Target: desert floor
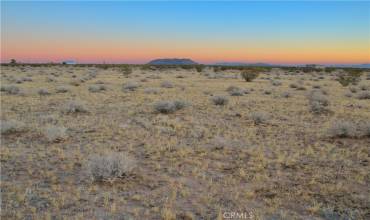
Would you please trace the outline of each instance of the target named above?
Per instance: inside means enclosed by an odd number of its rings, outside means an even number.
[[[252,82],[245,82],[236,70],[218,71],[208,68],[202,71],[178,69],[146,70],[134,66],[132,74],[125,75],[117,68],[102,69],[94,67],[62,66],[41,67],[19,66],[1,66],[1,116],[2,124],[1,147],[1,219],[227,219],[234,213],[242,213],[246,219],[370,219],[370,184],[369,169],[370,139],[363,131],[370,120],[370,99],[356,97],[370,91],[370,83],[365,73],[357,86],[344,87],[336,81],[336,73],[316,72],[312,73],[288,72],[278,69],[263,73]],[[98,157],[112,158],[122,154],[128,159],[122,162],[129,167],[124,175],[99,181],[92,177],[91,163],[99,163]],[[324,112],[312,113],[309,98],[314,90],[329,101]],[[178,101],[185,105],[168,113],[158,111],[160,101]],[[216,106],[213,101],[216,96],[229,102]],[[237,90],[236,94],[230,95],[230,90]]]

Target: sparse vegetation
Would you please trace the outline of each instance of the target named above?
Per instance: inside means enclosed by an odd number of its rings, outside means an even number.
[[[17,133],[22,132],[24,131],[26,127],[25,124],[16,120],[1,120],[0,122],[1,130],[1,134],[4,135],[13,133]]]
[[[139,89],[139,84],[135,82],[129,82],[125,84],[124,84],[122,88],[123,88],[123,91],[135,91],[138,87]]]
[[[154,104],[154,107],[155,111],[161,113],[165,114],[174,113],[174,112],[183,108],[186,107],[187,104],[183,101],[179,100],[174,100],[176,101],[159,101]]]
[[[251,82],[259,76],[259,73],[254,71],[243,71],[241,74],[242,78],[247,82]]]
[[[164,81],[161,83],[161,87],[164,88],[173,88],[174,87],[172,83],[169,81]]]
[[[77,100],[75,100],[67,102],[64,111],[66,113],[84,113],[88,112],[88,110],[85,104],[85,103],[82,102]]]
[[[234,86],[231,86],[227,88],[227,90],[231,96],[243,96],[245,94],[244,90],[238,87]]]
[[[98,182],[102,181],[113,182],[118,179],[128,175],[132,172],[135,167],[135,161],[126,154],[120,153],[110,152],[112,153],[106,153],[102,155],[94,155],[90,157],[87,163],[87,168],[88,174],[93,181],[98,181]]]
[[[251,207],[256,219],[366,219],[368,211],[368,144],[370,136],[369,114],[370,102],[358,97],[369,92],[367,80],[344,88],[335,80],[343,70],[336,69],[330,73],[323,73],[322,68],[306,73],[299,67],[286,67],[259,70],[258,80],[248,83],[234,76],[251,67],[217,67],[217,74],[212,71],[213,67],[205,66],[201,73],[195,73],[196,67],[147,67],[143,71],[139,65],[129,65],[133,72],[124,78],[121,71],[121,64],[89,65],[29,65],[20,64],[2,66],[1,77],[1,214],[1,219],[51,219],[55,218],[86,219],[158,219],[164,218],[187,219],[211,219],[222,218],[224,210],[245,210],[245,205]],[[102,93],[93,93],[89,91],[91,85],[102,85],[109,88]],[[53,94],[46,98],[40,98],[36,91],[43,88]],[[8,95],[7,86],[13,85],[19,89],[18,95]],[[130,93],[121,85],[139,82]],[[176,86],[171,90],[160,87],[165,80]],[[69,86],[70,80],[77,80],[80,86]],[[45,82],[48,76],[56,78],[58,82]],[[272,86],[273,81],[281,82],[281,86]],[[32,77],[32,81],[26,81],[23,77]],[[263,91],[270,91],[272,95],[265,95]],[[344,97],[348,92],[352,98]],[[22,84],[14,84],[20,79]],[[298,90],[301,86],[308,90]],[[288,88],[292,84],[297,88]]]
[[[19,87],[12,85],[2,85],[1,87],[1,91],[3,91],[7,93],[8,94],[15,95],[20,93],[20,91]]]
[[[215,96],[211,97],[211,102],[212,100],[213,104],[218,105],[224,105],[228,104],[228,100],[229,101],[227,97],[223,96]]]
[[[57,142],[61,141],[65,139],[67,135],[66,134],[66,130],[68,130],[64,127],[53,126],[50,126],[46,127],[44,132],[45,136],[49,142]]]
[[[329,112],[329,108],[328,108],[330,103],[329,101],[321,91],[314,91],[316,90],[312,91],[308,97],[309,101],[310,110],[312,113],[319,114],[325,113]]]
[[[64,86],[58,86],[56,89],[56,93],[66,93],[70,91],[70,89],[68,87]]]
[[[353,138],[357,136],[358,134],[357,127],[355,123],[348,121],[334,121],[330,128],[329,127],[328,133],[330,137],[347,138]]]
[[[89,91],[94,93],[103,91],[107,90],[106,86],[101,84],[96,84],[98,85],[90,85],[89,87]]]
[[[254,112],[250,114],[250,118],[254,121],[255,124],[261,124],[265,123],[269,120],[270,116],[268,113],[264,112]]]

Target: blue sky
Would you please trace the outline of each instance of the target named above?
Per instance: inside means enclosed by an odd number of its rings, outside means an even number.
[[[336,63],[370,62],[370,2],[207,2],[88,2],[84,1],[78,2],[63,1],[59,2],[8,2],[1,2],[1,45],[2,61],[14,57],[21,60],[38,61],[47,61],[71,58],[85,62],[98,62],[104,59],[113,62],[128,62],[141,63],[153,58],[178,56],[191,58],[207,63],[219,61],[269,62],[276,63],[303,63],[307,62]]]

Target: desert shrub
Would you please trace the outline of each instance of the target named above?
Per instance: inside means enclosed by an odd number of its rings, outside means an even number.
[[[350,87],[349,88],[350,92],[355,93],[357,92],[357,88],[353,86],[352,86]]]
[[[39,119],[40,122],[44,124],[57,124],[58,122],[58,120],[56,116],[54,115],[41,115]]]
[[[51,142],[57,142],[61,141],[65,139],[67,135],[66,136],[66,131],[67,129],[65,127],[49,126],[45,128],[44,134],[48,141]]]
[[[64,86],[58,86],[56,89],[56,93],[67,93],[70,89],[68,87]]]
[[[306,87],[302,86],[304,85],[300,85],[295,89],[298,90],[306,90]]]
[[[127,82],[127,83],[123,85],[122,89],[124,90],[122,91],[135,91],[138,87],[139,89],[139,84],[135,82]]]
[[[177,111],[178,110],[185,108],[188,104],[187,102],[180,100],[177,100],[173,101],[173,102]]]
[[[360,90],[365,91],[370,90],[370,86],[365,84],[363,84],[359,86]]]
[[[211,97],[211,102],[212,100],[213,104],[218,105],[224,105],[228,104],[228,100],[229,101],[227,97],[223,96],[215,96]]]
[[[56,82],[57,81],[54,77],[48,76],[50,77],[47,77],[46,81],[49,82]]]
[[[250,118],[254,121],[255,124],[262,124],[267,122],[268,119],[269,121],[270,115],[268,113],[264,112],[254,112],[250,114]]]
[[[328,130],[328,135],[331,137],[345,138],[346,137],[351,138],[356,137],[358,133],[357,132],[356,124],[352,122],[346,121],[334,121],[330,128]]]
[[[6,134],[17,133],[25,131],[26,127],[24,123],[14,120],[1,120],[0,122],[1,130],[1,134],[6,135]]]
[[[318,114],[325,113],[329,111],[328,107],[330,103],[326,96],[321,93],[323,92],[319,91],[312,91],[309,95],[308,97],[309,101],[310,111],[316,114]]]
[[[292,83],[288,86],[291,88],[295,88],[295,89],[299,87],[300,86],[296,83]]]
[[[96,84],[105,84],[103,81],[99,80],[94,83]]]
[[[73,86],[80,86],[81,82],[82,81],[76,80],[72,80],[72,82],[71,80],[69,84]]]
[[[17,84],[22,84],[24,82],[23,79],[19,78],[17,80],[16,78],[14,82]]]
[[[272,90],[267,89],[262,92],[266,95],[268,95],[272,94]]]
[[[132,73],[132,68],[130,66],[126,65],[121,67],[121,72],[122,72],[125,77],[126,75],[126,77]]]
[[[251,82],[259,76],[259,73],[258,72],[248,71],[244,71],[241,73],[241,77],[247,82]]]
[[[103,155],[96,155],[92,156],[88,159],[87,166],[87,170],[90,177],[93,181],[105,181],[112,182],[119,178],[121,178],[127,175],[131,174],[135,166],[135,161],[127,155],[122,153],[113,152],[111,153],[107,153]]]
[[[160,93],[160,89],[158,88],[145,88],[144,91],[144,93],[149,94],[156,94]]]
[[[235,86],[229,86],[227,89],[227,90],[231,96],[242,96],[246,93],[243,91],[244,90],[240,88]]]
[[[50,94],[50,92],[46,89],[40,88],[42,89],[40,89],[36,92],[41,96],[51,95]]]
[[[272,80],[271,83],[273,86],[278,86],[282,85],[282,82],[276,80]]]
[[[65,113],[84,113],[88,112],[88,110],[84,103],[76,100],[72,100],[72,101],[67,102],[65,107],[64,110]]]
[[[370,99],[370,91],[364,91],[360,92],[357,96],[358,99]]]
[[[354,85],[356,85],[361,79],[362,70],[358,69],[347,69],[345,73],[340,74],[336,80],[343,86],[347,86],[351,84]]]
[[[174,101],[159,101],[154,104],[154,108],[156,112],[162,113],[165,114],[174,113],[174,112],[183,108],[186,106],[186,103],[182,101],[178,100]]]
[[[104,91],[106,90],[106,86],[99,84],[95,85],[90,85],[89,87],[89,91],[91,92],[95,92],[93,93],[97,92]]]
[[[161,83],[161,87],[166,88],[173,88],[174,87],[172,83],[169,81],[164,81]]]
[[[370,137],[370,121],[366,121],[368,122],[362,122],[364,123],[360,124],[359,128],[359,132],[361,136]]]
[[[22,81],[26,82],[30,82],[33,81],[31,77],[24,77],[23,76]]]
[[[1,86],[1,91],[3,91],[7,93],[8,94],[10,94],[15,95],[20,93],[20,91],[19,87],[18,87],[14,85],[3,85],[5,86]]]
[[[291,94],[288,92],[284,92],[280,95],[284,98],[288,98],[291,97]]]

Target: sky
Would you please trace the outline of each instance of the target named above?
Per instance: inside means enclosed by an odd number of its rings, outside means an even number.
[[[189,58],[200,63],[211,64],[217,62],[242,62],[251,63],[260,62],[276,64],[303,64],[307,63],[324,64],[355,64],[370,63],[370,2],[326,2],[322,1],[308,2],[289,2],[277,1],[273,2],[221,1],[173,2],[167,1],[131,2],[113,1],[109,2],[97,1],[82,1],[78,2],[64,1],[49,2],[45,1],[1,1],[1,62],[9,62],[11,58],[21,62],[59,62],[65,60],[74,60],[80,63],[144,63],[157,58]]]

